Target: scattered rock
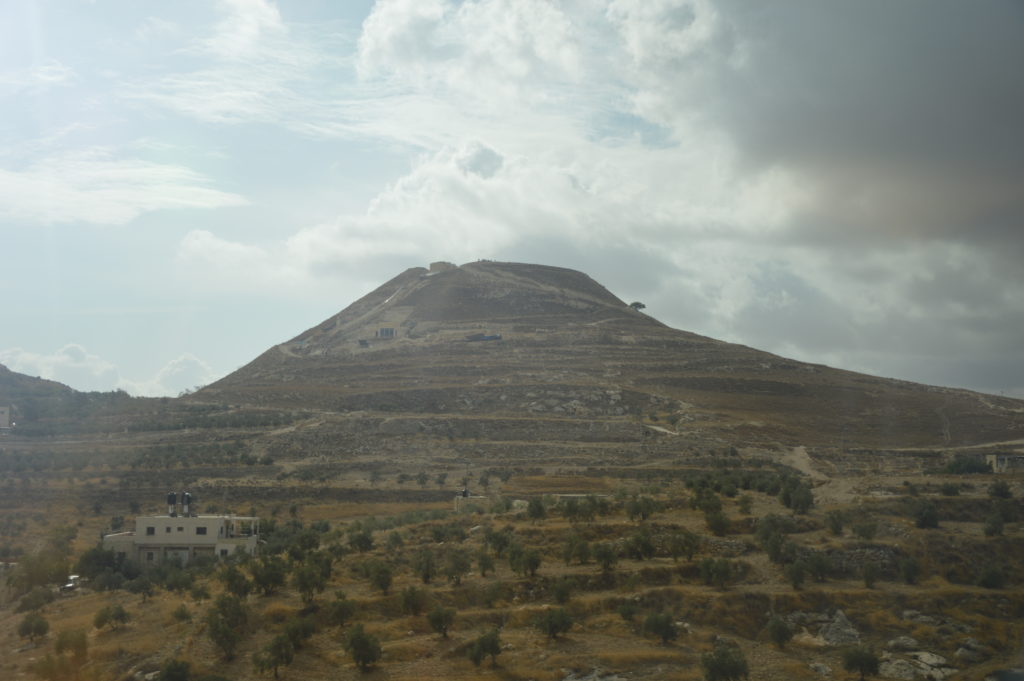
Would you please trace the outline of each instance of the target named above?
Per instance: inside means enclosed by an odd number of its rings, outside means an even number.
[[[940,667],[947,666],[948,662],[946,658],[940,655],[934,653],[923,651],[909,652],[909,656],[921,663],[930,667]]]
[[[836,646],[855,644],[860,643],[860,638],[859,633],[842,610],[837,610],[831,621],[822,627],[819,634],[829,645]]]
[[[879,666],[879,675],[886,678],[910,681],[916,678],[919,672],[917,667],[906,660],[898,659],[881,662]]]
[[[826,664],[820,663],[813,663],[809,665],[811,670],[818,674],[822,676],[831,676],[832,670],[830,666]]]
[[[899,651],[909,651],[919,649],[919,642],[915,639],[909,636],[900,636],[891,640],[887,643],[887,647],[892,650]]]

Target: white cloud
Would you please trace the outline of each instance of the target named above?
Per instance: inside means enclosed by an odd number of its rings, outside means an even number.
[[[75,71],[70,67],[55,59],[49,59],[42,63],[26,69],[4,72],[0,72],[0,95],[6,95],[21,94],[25,92],[39,93],[57,85],[65,85],[73,81],[76,77]]]
[[[118,368],[112,361],[92,353],[79,344],[70,343],[49,354],[37,353],[18,348],[0,350],[0,363],[17,372],[59,382],[80,391],[106,391],[121,389],[135,396],[176,396],[184,390],[207,384],[219,378],[207,363],[189,353],[185,353],[162,366],[152,377],[136,380],[122,377]]]
[[[70,343],[49,354],[42,354],[15,348],[0,350],[0,362],[12,370],[26,374],[60,382],[79,390],[110,390],[116,386],[118,379],[116,365],[89,352],[81,345]]]
[[[145,212],[167,209],[208,208],[243,205],[247,201],[239,195],[210,188],[208,178],[186,167],[119,157],[111,148],[95,148],[58,152],[39,158],[20,169],[0,169],[0,216],[46,224],[73,222],[87,222],[99,224],[125,224]]]

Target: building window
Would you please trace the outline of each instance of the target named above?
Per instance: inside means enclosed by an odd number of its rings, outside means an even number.
[[[171,532],[171,528],[168,526],[166,527],[165,528],[165,533],[169,533]]]
[[[182,526],[178,526],[177,529],[178,532],[183,532],[184,528]]]
[[[220,554],[222,557],[226,557],[228,554],[228,550],[226,549],[222,549],[220,550]]]
[[[154,559],[154,553],[152,552],[147,552],[146,556],[147,560],[148,561],[152,562]]]
[[[207,527],[199,526],[201,527],[196,527],[196,534],[199,535],[206,535],[207,533]]]
[[[155,527],[150,526],[146,526],[146,535],[150,536],[155,535]]]

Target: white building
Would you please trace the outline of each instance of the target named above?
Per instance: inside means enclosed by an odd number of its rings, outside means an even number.
[[[154,565],[166,560],[173,560],[184,564],[203,556],[222,558],[229,556],[240,550],[252,555],[256,555],[258,548],[260,522],[258,517],[227,515],[165,515],[161,516],[140,516],[136,518],[136,528],[134,532],[125,532],[106,535],[103,539],[103,549],[112,550],[120,557],[135,561],[141,565]]]

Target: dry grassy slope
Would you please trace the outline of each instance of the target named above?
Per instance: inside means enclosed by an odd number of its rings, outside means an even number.
[[[699,435],[734,444],[796,444],[877,447],[945,447],[1024,438],[1024,405],[1019,401],[868,376],[795,361],[670,328],[634,310],[584,274],[560,268],[508,263],[479,262],[432,272],[421,268],[408,270],[323,323],[270,350],[245,367],[197,394],[191,399],[249,405],[413,415],[421,422],[453,422],[482,417],[534,419],[533,440],[557,440],[566,425],[577,419],[601,420],[617,431],[623,423],[644,419],[685,435]],[[501,334],[499,341],[464,342],[469,334]],[[374,338],[380,328],[396,328],[396,339]]]

